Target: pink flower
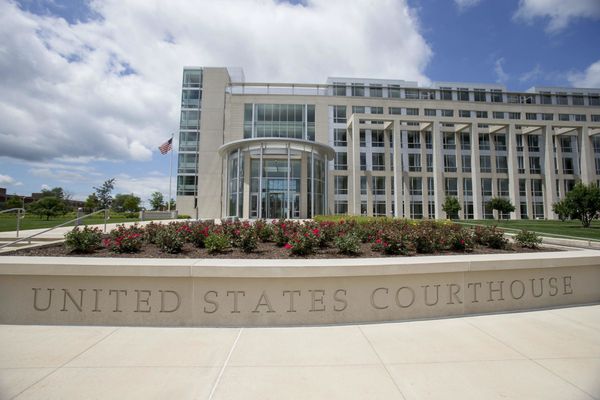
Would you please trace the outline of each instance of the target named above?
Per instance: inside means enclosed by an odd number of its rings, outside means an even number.
[[[375,240],[375,243],[380,244],[382,243],[382,240],[378,238],[378,239]]]
[[[319,229],[315,228],[316,229],[312,229],[314,230],[312,231],[314,235],[319,235]]]
[[[283,246],[285,247],[283,248],[290,249],[293,247],[291,244],[287,243]]]
[[[465,240],[463,239],[461,239],[460,242],[461,245],[464,245],[465,244]]]

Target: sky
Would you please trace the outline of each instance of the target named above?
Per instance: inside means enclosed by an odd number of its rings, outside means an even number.
[[[178,130],[183,66],[226,66],[243,67],[247,81],[323,83],[330,76],[417,80],[422,87],[436,81],[502,83],[512,90],[525,90],[533,86],[600,87],[600,0],[194,0],[0,0],[0,185],[9,192],[23,195],[60,185],[76,199],[84,199],[107,179],[116,178],[115,193],[134,193],[146,201],[155,190],[168,194],[170,157],[159,154],[158,147]]]

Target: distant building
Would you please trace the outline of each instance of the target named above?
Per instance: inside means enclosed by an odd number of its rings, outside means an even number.
[[[22,202],[26,205],[33,202],[38,200],[42,197],[42,193],[38,192],[31,193],[31,195],[26,196],[22,195],[12,194],[7,194],[6,188],[0,188],[0,208],[2,208],[5,202],[9,199],[15,197],[19,198]],[[72,199],[66,201],[67,205],[74,208],[83,207],[85,202],[77,200],[70,200]]]
[[[325,84],[246,83],[241,71],[224,68],[184,68],[183,77],[177,182],[177,210],[195,217],[309,218],[317,214],[354,214],[416,218],[443,218],[442,205],[446,196],[457,196],[462,206],[460,218],[475,219],[494,217],[484,204],[495,196],[507,197],[517,208],[510,218],[555,218],[551,205],[571,190],[576,181],[597,182],[600,177],[600,89],[537,87],[524,92],[512,92],[496,84],[438,83],[424,89],[415,82],[396,80],[329,78]]]

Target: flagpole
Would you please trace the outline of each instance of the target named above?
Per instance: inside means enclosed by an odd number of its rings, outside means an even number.
[[[174,134],[172,134],[171,141],[172,149],[171,147],[170,165],[169,184],[168,205],[168,210],[170,213],[171,209],[171,200],[172,180],[172,167],[173,159],[174,147],[173,142]]]

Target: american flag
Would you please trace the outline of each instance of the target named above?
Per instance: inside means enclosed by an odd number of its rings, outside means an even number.
[[[172,150],[172,144],[173,138],[170,138],[169,140],[164,143],[160,146],[158,148],[161,154],[164,155],[168,153],[168,152]]]

